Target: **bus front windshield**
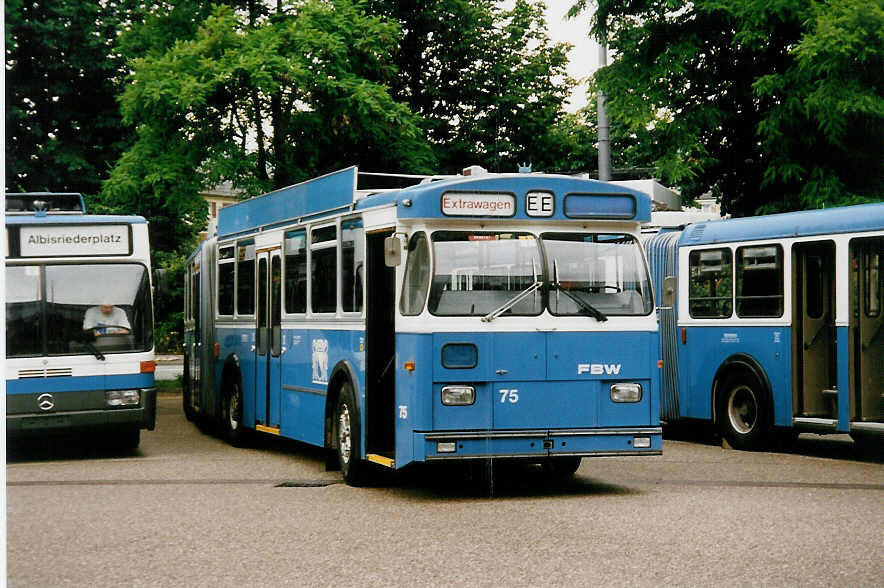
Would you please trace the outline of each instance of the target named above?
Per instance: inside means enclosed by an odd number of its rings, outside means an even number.
[[[646,316],[653,310],[648,273],[637,240],[629,234],[566,233],[543,233],[540,237],[524,232],[489,232],[437,231],[432,234],[434,260],[427,309],[436,316],[483,316],[487,320],[497,316],[538,316],[546,309],[550,314],[560,316],[590,316],[604,322],[608,316]]]
[[[432,236],[435,264],[428,305],[431,314],[446,316],[484,316],[505,304],[517,295],[542,279],[542,263],[538,241],[533,234],[513,232],[435,232]],[[540,292],[536,291],[508,309],[507,313],[513,315],[538,315],[542,310],[542,298]]]
[[[630,235],[616,234],[548,233],[542,236],[547,259],[550,283],[548,304],[549,312],[558,315],[626,316],[647,315],[653,310],[649,279],[638,242]]]
[[[94,355],[98,357],[108,353],[147,351],[153,347],[152,313],[149,282],[145,265],[129,264],[32,265],[7,266],[6,274],[7,357],[29,357],[47,355]]]

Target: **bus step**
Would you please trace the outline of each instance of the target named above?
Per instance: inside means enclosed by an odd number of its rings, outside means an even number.
[[[366,458],[370,462],[374,463],[390,468],[395,468],[395,461],[392,457],[388,457],[383,455],[375,454],[367,454]]]
[[[797,429],[807,431],[811,431],[834,432],[837,428],[837,419],[816,418],[800,417],[795,417],[793,420],[793,426]]]

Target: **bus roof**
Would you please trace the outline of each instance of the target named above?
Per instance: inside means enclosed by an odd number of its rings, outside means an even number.
[[[489,174],[428,178],[413,186],[372,192],[357,190],[358,170],[355,166],[222,208],[218,214],[217,233],[219,238],[251,232],[259,228],[303,221],[346,210],[362,210],[385,205],[396,205],[399,218],[442,218],[451,216],[465,219],[498,218],[503,217],[520,220],[616,220],[647,223],[650,219],[651,198],[642,192],[614,184],[562,175],[528,174]],[[530,215],[527,209],[527,195],[533,191],[554,194],[555,204],[550,214]],[[518,188],[513,189],[513,180],[518,180]]]
[[[42,216],[30,214],[32,215],[6,215],[6,226],[27,225],[89,225],[112,224],[143,224],[147,222],[145,218],[140,216],[110,215],[84,215],[80,214],[74,215]]]
[[[691,225],[685,228],[679,241],[679,245],[697,245],[782,238],[880,230],[884,229],[884,202],[851,206],[750,217],[704,222]]]
[[[553,192],[557,198],[557,204],[561,204],[567,196],[580,196],[584,195],[613,197],[608,205],[585,213],[575,207],[569,212],[568,205],[557,205],[552,215],[545,218],[560,220],[586,218],[646,222],[650,220],[650,198],[647,194],[621,186],[599,181],[568,176],[536,173],[520,174],[491,174],[476,176],[459,176],[421,184],[392,192],[369,196],[361,200],[355,208],[360,209],[392,202],[399,204],[399,217],[404,218],[426,218],[454,216],[443,209],[443,196],[477,192],[483,194],[510,194],[515,196],[515,208],[508,218],[524,220],[535,220],[522,204],[529,191]],[[519,183],[518,193],[513,194],[512,181],[517,179]],[[411,201],[411,205],[402,205],[407,201]],[[626,197],[628,201],[617,198]]]

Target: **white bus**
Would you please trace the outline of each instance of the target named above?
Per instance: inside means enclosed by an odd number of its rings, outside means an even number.
[[[87,216],[80,194],[28,193],[6,195],[6,225],[8,245],[5,282],[6,300],[6,346],[7,434],[9,439],[99,431],[107,434],[115,446],[125,449],[138,447],[141,429],[154,429],[156,400],[151,276],[147,220],[138,216]]]

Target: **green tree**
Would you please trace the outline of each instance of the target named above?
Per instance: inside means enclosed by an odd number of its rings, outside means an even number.
[[[440,171],[454,173],[471,164],[479,164],[495,171],[514,171],[519,163],[533,163],[536,169],[576,167],[576,163],[562,161],[550,155],[568,153],[557,141],[567,134],[563,104],[573,84],[566,74],[567,46],[550,42],[543,17],[543,3],[517,0],[509,10],[502,10],[494,0],[445,0],[433,2],[418,0],[373,0],[366,3],[370,12],[388,17],[402,23],[403,35],[394,59],[400,74],[391,82],[394,95],[422,117],[424,127],[440,162]]]
[[[146,55],[131,61],[133,73],[120,99],[124,122],[135,127],[136,140],[118,161],[103,191],[109,202],[131,202],[155,223],[154,246],[167,252],[203,226],[206,208],[197,193],[226,179],[249,195],[291,184],[316,174],[356,163],[372,169],[396,167],[408,171],[429,171],[434,159],[413,114],[391,98],[383,83],[394,73],[386,63],[397,38],[397,26],[364,15],[350,1],[311,1],[284,6],[269,14],[255,2],[247,12],[218,4],[188,39],[166,37],[156,41],[132,31],[124,40],[146,50]]]
[[[127,138],[115,98],[122,78],[123,60],[112,48],[123,15],[127,13],[126,2],[106,1],[71,2],[63,0],[47,0],[39,2],[8,0],[5,4],[6,75],[6,190],[11,191],[70,191],[96,194],[114,162],[125,147]]]
[[[648,134],[658,155],[656,162],[664,182],[681,187],[684,196],[692,198],[709,191],[721,199],[723,210],[736,215],[838,204],[881,198],[881,99],[882,44],[881,0],[781,1],[761,3],[744,0],[637,0],[626,3],[600,0],[593,19],[593,35],[607,40],[615,60],[594,76],[594,88],[606,91],[612,124]],[[574,2],[571,13],[585,9],[586,1]],[[869,148],[857,161],[855,152]]]

